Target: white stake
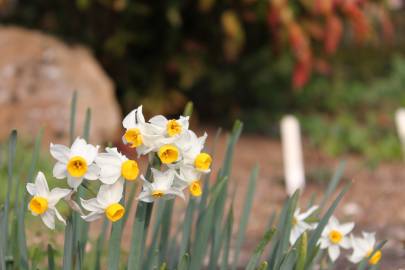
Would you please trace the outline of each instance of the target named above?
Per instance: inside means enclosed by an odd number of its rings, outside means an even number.
[[[302,148],[300,130],[299,122],[293,115],[288,115],[283,117],[281,121],[281,130],[282,146],[283,154],[284,170],[286,185],[287,194],[291,195],[298,189],[303,189],[305,185],[305,177],[303,161]]]
[[[400,108],[396,111],[395,116],[395,120],[398,134],[402,148],[402,150],[404,158],[405,158],[405,110],[404,108]]]

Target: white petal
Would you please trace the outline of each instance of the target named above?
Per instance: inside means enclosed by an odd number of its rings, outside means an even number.
[[[344,237],[339,244],[342,248],[348,249],[351,248],[351,243],[348,237]]]
[[[49,189],[46,178],[45,178],[44,174],[40,171],[40,173],[39,171],[35,180],[36,191],[36,195],[43,197],[48,198],[49,193]]]
[[[104,153],[100,153],[102,154],[99,154],[95,161],[97,165],[98,165],[100,169],[100,173],[99,175],[100,181],[104,183],[105,184],[112,184],[116,182],[119,178],[121,176],[121,172],[122,160],[119,158],[110,154]]]
[[[88,200],[83,200],[85,199],[80,198],[81,204],[84,209],[91,212],[98,212],[103,211],[103,208],[100,206],[98,201],[97,198],[93,198]]]
[[[153,117],[148,121],[153,125],[158,126],[158,127],[166,129],[166,126],[168,121],[165,117],[161,115],[158,115]]]
[[[59,222],[60,221],[65,225],[66,225],[66,221],[65,220],[61,215],[57,209],[56,208],[54,209],[57,219],[58,217]]]
[[[48,209],[45,213],[41,215],[41,218],[46,226],[51,229],[55,229],[55,214],[54,210],[50,209]]]
[[[313,206],[310,208],[305,212],[299,215],[298,218],[300,220],[304,220],[309,217],[312,213],[318,209],[318,206],[316,205],[314,206]]]
[[[137,109],[135,109],[132,111],[127,115],[125,117],[122,122],[124,128],[127,129],[134,128],[136,125],[136,117]]]
[[[75,190],[77,190],[77,187],[82,183],[83,179],[83,177],[81,177],[77,178],[69,175],[67,177],[67,181],[68,185],[74,189]]]
[[[151,195],[149,191],[145,190],[141,192],[137,198],[137,200],[145,202],[150,203],[154,201],[154,199]]]
[[[293,228],[291,231],[289,241],[290,241],[290,245],[294,245],[294,244],[300,236],[303,233],[297,228]]]
[[[61,199],[67,196],[73,190],[61,188],[55,188],[50,191],[50,192],[48,200],[50,205],[53,206]]]
[[[124,183],[123,181],[118,181],[112,185],[108,185],[110,186],[110,190],[112,203],[118,203],[121,199],[123,197],[123,193]]]
[[[67,177],[67,174],[66,163],[57,162],[54,166],[53,171],[53,176],[58,179],[63,179]]]
[[[85,175],[84,176],[85,179],[90,180],[97,180],[99,176],[100,168],[95,164],[90,164],[92,165],[88,166],[88,169]]]
[[[85,216],[81,216],[85,221],[90,222],[98,219],[102,217],[103,217],[104,213],[102,212],[91,212],[90,214]]]
[[[352,231],[354,227],[355,224],[352,222],[348,223],[342,224],[339,226],[339,231],[343,234],[345,235]]]
[[[53,157],[57,160],[63,163],[67,163],[68,159],[69,161],[70,153],[70,149],[67,147],[63,145],[57,144],[52,144],[51,142],[50,147],[50,152]]]
[[[328,253],[330,258],[333,262],[338,258],[340,254],[340,250],[338,246],[336,245],[330,245],[328,249]]]
[[[322,238],[319,240],[320,248],[323,249],[324,249],[328,247],[330,243],[329,242],[326,238]]]
[[[166,194],[169,195],[174,195],[179,197],[183,199],[184,201],[185,199],[185,197],[183,192],[179,190],[175,189],[171,189],[167,191]]]
[[[35,184],[31,183],[27,183],[26,188],[29,194],[33,196],[37,195],[36,194],[36,188]]]

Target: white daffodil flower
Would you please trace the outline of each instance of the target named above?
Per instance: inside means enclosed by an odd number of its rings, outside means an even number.
[[[314,229],[317,227],[317,223],[309,223],[305,221],[308,217],[312,215],[314,211],[318,210],[318,206],[313,206],[306,211],[307,212],[300,213],[300,208],[297,208],[294,212],[292,224],[291,232],[289,240],[291,245],[295,245],[294,244],[297,240],[305,231]]]
[[[197,137],[193,131],[189,130],[179,137],[176,143],[181,151],[182,157],[182,163],[186,165],[191,165],[197,170],[201,172],[207,173],[210,171],[210,167],[212,162],[211,156],[207,153],[201,152],[204,146],[207,136],[206,132],[202,137]]]
[[[97,180],[99,171],[98,166],[94,162],[97,155],[99,146],[95,146],[86,143],[84,139],[77,137],[70,149],[63,145],[50,143],[50,153],[57,161],[53,169],[53,176],[58,179],[63,179],[67,177],[67,181],[68,185],[76,190],[78,186],[82,183],[83,179],[92,180]]]
[[[321,249],[328,249],[328,253],[331,260],[334,261],[339,257],[340,253],[340,248],[349,249],[351,245],[349,238],[347,235],[353,230],[354,226],[353,222],[342,224],[341,225],[337,219],[333,215],[329,220],[329,221],[322,233],[321,237],[319,241]]]
[[[101,218],[104,214],[110,221],[115,222],[119,220],[124,216],[125,212],[125,208],[119,203],[122,198],[123,194],[123,188],[124,184],[123,181],[117,181],[112,185],[101,185],[98,193],[96,198],[85,200],[81,198],[81,204],[85,210],[91,212],[87,215],[82,216],[83,219],[89,222]]]
[[[175,181],[173,186],[177,187],[179,190],[183,190],[184,188],[188,187],[190,194],[195,197],[198,197],[202,195],[201,174],[201,172],[197,171],[194,167],[190,166],[181,166],[179,172],[180,172],[177,176],[177,182],[175,178]]]
[[[167,138],[172,138],[174,139],[188,130],[189,126],[189,116],[185,117],[181,115],[179,119],[171,119],[169,120],[165,118],[165,117],[161,115],[159,115],[152,117],[149,121],[150,125],[151,123],[151,128],[153,129],[155,134],[159,134]]]
[[[351,242],[353,250],[353,254],[349,258],[350,261],[356,264],[364,259],[368,259],[368,263],[371,265],[375,265],[381,260],[382,254],[380,250],[375,251],[375,243],[376,245],[375,233],[370,233],[364,232],[362,233],[363,237],[362,238],[351,235]],[[368,257],[374,252],[373,256],[370,258]]]
[[[138,197],[140,201],[148,202],[152,202],[158,199],[173,199],[176,195],[184,199],[184,195],[182,191],[177,187],[173,185],[175,177],[175,171],[171,169],[161,172],[153,168],[152,167],[153,182],[149,182],[149,181],[145,179],[143,175],[141,177],[143,181],[143,187],[142,191]]]
[[[140,106],[132,111],[124,118],[122,123],[124,128],[126,129],[125,133],[122,138],[123,142],[133,148],[136,148],[138,155],[144,155],[159,147],[155,144],[157,144],[160,137],[158,134],[153,133],[154,129],[152,128],[150,124],[146,123],[142,111],[142,106]]]
[[[136,161],[128,159],[126,156],[118,152],[117,148],[106,148],[106,153],[101,153],[96,157],[95,162],[100,169],[99,180],[104,184],[113,184],[120,179],[124,179],[130,181],[134,181],[138,177],[139,171],[138,163]]]
[[[69,189],[55,188],[50,191],[47,182],[46,178],[42,172],[38,172],[34,183],[28,183],[26,186],[28,193],[33,196],[28,205],[28,207],[33,215],[35,216],[39,215],[46,226],[51,229],[55,229],[55,216],[66,225],[65,221],[56,208],[58,201],[69,194],[72,190]]]

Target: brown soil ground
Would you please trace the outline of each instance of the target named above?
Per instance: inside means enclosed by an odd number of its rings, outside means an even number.
[[[364,160],[358,157],[343,157],[347,161],[343,182],[351,181],[352,185],[338,209],[336,216],[342,221],[356,221],[355,234],[364,231],[376,231],[378,240],[389,240],[384,248],[381,264],[381,269],[386,270],[405,268],[405,196],[405,164],[401,162],[380,164],[374,168],[367,166]],[[245,264],[254,248],[262,237],[269,219],[273,212],[279,210],[286,197],[283,181],[283,167],[280,142],[263,136],[255,135],[243,135],[236,146],[232,175],[229,183],[231,190],[236,189],[235,204],[235,224],[238,223],[250,173],[255,164],[259,164],[260,170],[253,207],[249,220],[244,248],[240,260],[241,264]],[[329,179],[338,165],[339,160],[321,154],[319,150],[312,148],[304,142],[304,155],[307,178],[307,185],[300,201],[304,208],[310,197],[315,193],[318,202],[326,188]],[[222,161],[226,144],[226,134],[221,134],[215,154],[213,168],[214,176]],[[339,269],[349,269],[346,259],[342,255]],[[211,145],[216,131],[208,129],[209,136],[208,145]],[[180,200],[175,215],[181,216],[183,211]],[[128,226],[123,239],[130,239],[130,226]]]

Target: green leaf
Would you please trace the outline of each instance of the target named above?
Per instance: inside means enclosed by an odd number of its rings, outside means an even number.
[[[128,270],[141,270],[141,259],[143,255],[143,244],[145,235],[145,226],[147,211],[147,203],[139,201],[137,206],[135,219],[133,227],[131,245],[130,251],[128,259]]]
[[[294,264],[296,263],[297,257],[297,250],[295,249],[291,249],[286,255],[283,260],[279,269],[282,270],[290,270],[294,268]]]
[[[246,270],[254,270],[259,261],[262,254],[264,250],[267,245],[271,240],[276,230],[273,228],[266,232],[264,236],[256,248],[247,265]]]
[[[233,265],[232,269],[236,269],[238,262],[240,252],[244,239],[246,231],[247,224],[249,219],[249,215],[251,211],[257,179],[259,170],[258,165],[256,165],[251,174],[245,198],[243,211],[240,220],[239,225],[239,229],[238,234],[236,239],[235,250],[235,254],[233,260]]]
[[[73,268],[73,253],[72,255],[73,249],[73,245],[74,241],[73,236],[73,225],[72,221],[70,216],[70,218],[68,218],[67,223],[65,229],[64,245],[63,260],[63,270],[72,270]]]
[[[85,117],[85,121],[83,131],[83,137],[87,142],[89,139],[90,130],[91,122],[91,109],[89,108],[87,108]]]
[[[105,238],[107,232],[107,228],[109,223],[107,219],[103,217],[103,221],[102,230],[97,240],[96,252],[95,265],[94,269],[97,270],[101,269],[101,257],[103,250]]]
[[[187,266],[189,266],[189,256],[187,253],[183,255],[182,259],[181,259],[178,267],[177,270],[186,270],[191,269]]]
[[[120,258],[121,248],[121,243],[123,227],[124,220],[122,217],[122,219],[112,224],[111,235],[109,240],[108,257],[108,269],[111,270],[119,269]]]
[[[9,220],[10,202],[10,198],[12,190],[13,178],[14,164],[16,149],[17,131],[13,130],[9,136],[8,151],[8,176],[7,187],[3,190],[6,192],[5,196],[6,198],[2,218],[0,222],[1,227],[0,232],[2,236],[0,239],[0,245],[5,259],[8,255],[8,247],[9,241],[8,236]]]
[[[317,248],[317,243],[320,237],[322,232],[327,224],[334,211],[346,192],[347,192],[350,186],[350,184],[348,184],[339,194],[328,210],[318,224],[317,228],[314,230],[310,238],[308,246],[308,259],[306,263],[306,267],[308,267],[311,263],[312,259],[315,257]]]
[[[286,204],[286,210],[282,214],[279,222],[277,239],[278,241],[277,247],[274,254],[273,260],[275,269],[278,269],[281,265],[281,260],[286,253],[289,246],[289,238],[291,231],[293,215],[296,208],[297,203],[299,195],[299,190],[297,190],[288,200]]]
[[[306,260],[307,252],[308,239],[307,232],[304,232],[301,236],[298,241],[298,256],[297,263],[295,269],[296,270],[305,270],[305,264]]]
[[[208,205],[206,209],[202,214],[200,219],[197,225],[196,232],[196,236],[192,250],[192,255],[190,265],[190,269],[194,269],[196,270],[201,269],[202,265],[207,249],[208,245],[209,233],[211,232],[213,224],[214,208],[216,204],[217,199],[221,193],[221,190],[225,187],[227,180],[226,176],[220,180],[213,188],[212,194]]]
[[[336,189],[339,183],[342,178],[343,173],[346,165],[346,162],[345,161],[341,161],[338,166],[338,167],[329,183],[329,184],[325,192],[322,200],[320,204],[320,208],[322,209],[328,200]]]
[[[54,252],[54,251],[51,245],[49,243],[47,247],[48,261],[48,268],[49,270],[53,270],[55,269]]]
[[[70,144],[72,144],[75,138],[75,131],[76,117],[77,99],[77,91],[74,91],[71,102],[70,119],[70,127],[69,132]]]
[[[171,222],[174,204],[176,200],[172,200],[166,201],[164,209],[162,218],[160,236],[159,247],[160,257],[160,261],[163,261],[167,254],[168,239],[170,234]]]
[[[182,236],[180,245],[179,256],[179,263],[178,268],[180,268],[180,264],[182,263],[182,259],[187,251],[190,239],[193,220],[193,216],[195,207],[195,201],[194,199],[190,199],[188,203],[185,216],[183,221],[182,228]]]
[[[224,244],[222,262],[221,266],[221,270],[225,270],[228,269],[229,253],[231,249],[230,244],[232,235],[233,219],[234,215],[233,210],[233,202],[228,213],[226,224],[225,222],[221,240]]]

